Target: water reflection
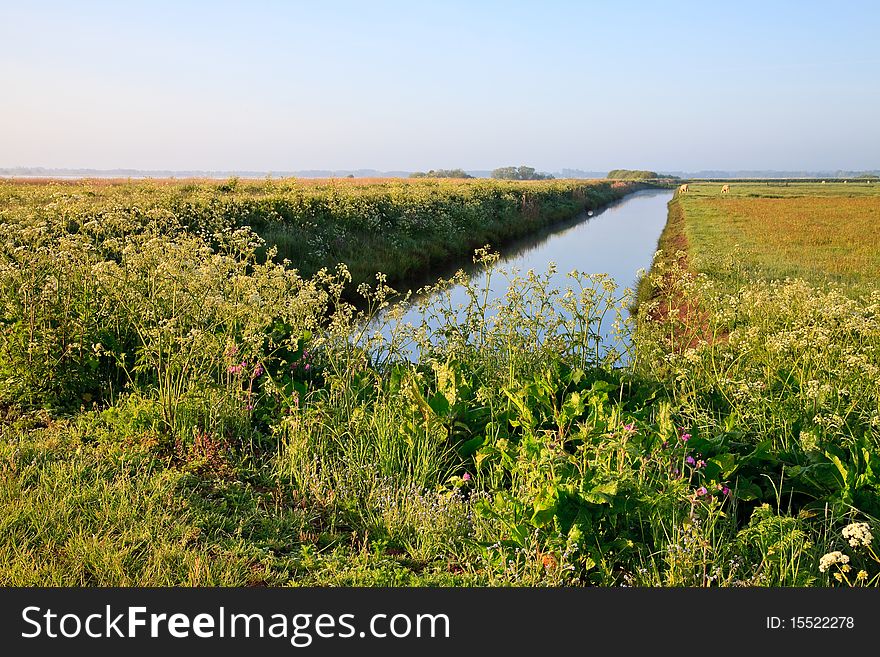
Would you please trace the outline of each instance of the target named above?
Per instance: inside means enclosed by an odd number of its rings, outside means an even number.
[[[505,271],[524,273],[531,269],[540,274],[546,273],[551,263],[555,263],[555,272],[550,280],[552,286],[564,289],[572,282],[566,275],[574,270],[590,274],[607,274],[622,289],[636,285],[639,270],[649,267],[667,217],[667,204],[674,192],[665,190],[644,190],[634,193],[588,217],[586,213],[521,240],[505,245],[497,266]],[[490,286],[489,301],[497,299],[507,294],[509,277],[495,275]],[[444,292],[450,296],[443,304],[455,307],[468,301],[467,292],[461,285]],[[422,321],[422,310],[415,304],[397,321],[416,325]],[[474,267],[467,271],[473,277],[483,277],[481,268]],[[611,326],[602,326],[601,333],[608,334]],[[385,326],[383,333],[389,334],[391,329]]]

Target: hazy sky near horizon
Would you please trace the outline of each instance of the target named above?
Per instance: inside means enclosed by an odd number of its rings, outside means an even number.
[[[523,163],[550,172],[566,167],[600,171],[621,167],[662,170],[735,169],[880,169],[880,4],[874,1],[810,2],[565,2],[561,1],[325,2],[274,1],[27,2],[0,0],[0,166],[237,170],[492,168]]]

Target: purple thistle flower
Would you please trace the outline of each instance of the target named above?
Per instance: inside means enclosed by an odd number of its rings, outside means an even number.
[[[470,474],[466,472],[462,477],[463,481],[469,481],[471,480],[471,476]]]
[[[691,437],[691,434],[687,433],[682,433],[679,439],[683,442],[688,442]]]
[[[724,496],[728,496],[730,494],[730,490],[727,486],[723,486],[721,490],[721,491]]]
[[[695,465],[696,461],[695,460],[692,456],[688,455],[686,458],[686,463],[689,465]]]
[[[701,486],[696,491],[697,495],[702,496],[707,494],[708,492],[707,488],[705,486]]]

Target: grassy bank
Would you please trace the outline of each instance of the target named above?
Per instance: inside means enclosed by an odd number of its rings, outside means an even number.
[[[769,505],[781,526],[794,527],[809,550],[826,543],[812,558],[820,562],[828,550],[855,559],[868,554],[858,542],[839,543],[832,549],[825,541],[835,533],[834,511],[876,524],[880,509],[880,483],[876,467],[880,453],[880,385],[880,334],[878,330],[878,217],[880,192],[875,185],[778,185],[780,186],[732,184],[730,194],[721,194],[721,184],[696,184],[670,202],[670,219],[660,243],[661,251],[640,293],[640,364],[660,377],[680,419],[703,437],[715,460],[738,475],[738,485]],[[827,561],[822,570],[844,583],[852,579],[848,565]],[[792,555],[779,558],[790,566]]]
[[[165,230],[186,230],[197,233],[216,245],[236,230],[249,226],[267,243],[265,248],[257,247],[257,256],[264,259],[267,248],[275,247],[277,260],[287,259],[306,278],[323,268],[345,263],[355,288],[359,283],[375,281],[376,272],[383,272],[390,281],[404,281],[447,264],[468,261],[476,248],[489,244],[496,247],[588,209],[594,210],[640,187],[638,183],[597,181],[399,180],[282,180],[246,181],[234,179],[221,182],[197,181],[136,181],[0,182],[0,209],[3,221],[42,226],[50,233],[83,227],[101,237],[124,235],[127,230],[140,230],[157,220],[165,221]]]

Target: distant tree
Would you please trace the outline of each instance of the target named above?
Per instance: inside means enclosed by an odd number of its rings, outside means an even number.
[[[463,179],[474,178],[470,174],[459,168],[457,169],[449,169],[431,170],[427,172],[417,172],[410,174],[410,178],[450,178]]]
[[[492,171],[491,176],[492,178],[497,179],[514,180],[518,179],[518,171],[516,167],[511,166],[509,167],[504,167],[498,168]]]
[[[518,167],[511,166],[498,168],[492,171],[491,177],[495,179],[514,180],[543,180],[555,178],[550,174],[537,172],[534,168],[522,165]]]
[[[607,176],[608,179],[622,179],[626,180],[639,179],[652,179],[660,177],[656,172],[644,170],[639,170],[617,169],[609,172]]]

